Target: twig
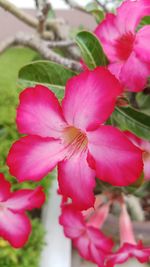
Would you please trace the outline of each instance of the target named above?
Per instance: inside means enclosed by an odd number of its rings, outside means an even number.
[[[25,12],[16,7],[15,5],[11,3],[7,0],[0,0],[0,7],[1,7],[12,14],[20,20],[22,21],[29,26],[33,28],[37,29],[39,24],[38,20]],[[64,21],[61,19],[54,19],[47,22],[46,23],[46,28],[47,30],[51,30],[55,32],[57,34],[59,33],[58,26],[58,25],[63,24],[64,24]],[[54,36],[53,32],[47,31],[42,34],[42,36],[43,38],[48,39],[54,39]]]
[[[106,6],[106,5],[101,3],[101,2],[98,1],[100,0],[95,0],[96,3],[102,8],[105,13],[108,13],[109,11]]]
[[[22,45],[30,48],[38,52],[44,59],[51,60],[55,62],[65,66],[71,69],[79,72],[82,71],[82,68],[80,63],[74,60],[68,59],[61,56],[54,52],[50,49],[48,48],[46,43],[38,37],[37,37],[33,35],[26,35],[22,33],[20,33],[15,36],[16,37],[12,37],[4,41],[0,44],[0,53],[4,52],[8,47],[15,45]]]
[[[62,40],[60,41],[49,41],[48,43],[48,47],[53,48],[58,48],[56,47],[60,48],[65,47],[69,47],[75,45],[75,42],[71,40]]]
[[[71,8],[76,9],[85,13],[88,13],[85,9],[76,3],[75,2],[74,0],[64,0],[66,4],[70,6]]]

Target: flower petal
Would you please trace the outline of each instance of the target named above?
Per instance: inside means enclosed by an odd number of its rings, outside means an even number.
[[[59,218],[59,223],[63,226],[65,235],[70,238],[73,239],[79,237],[80,237],[85,230],[85,225],[82,214],[78,211],[73,206],[69,204],[69,205],[64,206],[62,209],[62,213],[60,217]]]
[[[123,66],[124,63],[122,62],[115,62],[117,63],[112,63],[108,65],[108,68],[111,73],[115,75],[117,79],[119,79],[121,70]]]
[[[10,192],[11,184],[7,181],[2,173],[0,173],[0,201],[4,201],[10,196]]]
[[[87,235],[86,234],[86,233],[82,235],[78,238],[73,240],[73,245],[77,248],[79,253],[81,257],[89,261],[93,260],[92,259],[92,258],[89,252],[89,248],[90,242]]]
[[[127,0],[123,2],[117,10],[117,22],[118,30],[122,33],[131,32],[135,32],[136,28],[140,22],[141,19],[145,16],[150,14],[150,4],[149,0],[138,0],[138,1]],[[133,15],[128,15],[131,14]]]
[[[118,58],[117,53],[116,55],[115,40],[118,39],[120,37],[120,33],[117,28],[116,21],[116,16],[113,14],[107,14],[105,19],[98,25],[94,32],[100,41],[106,54],[108,58],[111,62],[116,61]]]
[[[116,253],[111,253],[113,254],[109,256],[108,259],[106,267],[112,267],[117,265],[115,264],[121,264],[128,260],[130,257],[134,257],[138,259],[139,262],[144,263],[149,261],[149,258],[150,254],[149,250],[145,250],[142,245],[140,241],[138,244],[134,245],[133,245],[129,243],[125,243]]]
[[[135,53],[133,51],[130,56],[123,66],[121,70],[119,79],[128,90],[131,91],[138,92],[143,90],[146,85],[148,77],[150,74],[150,65],[139,60]]]
[[[64,161],[59,163],[58,168],[58,177],[60,190],[61,194],[72,199],[73,204],[79,209],[86,209],[94,205],[95,198],[94,195],[93,190],[95,186],[95,171],[91,169],[88,165],[86,158],[87,157],[87,153],[83,153],[79,155],[75,155],[69,159],[65,160]]]
[[[129,131],[124,131],[124,133],[130,140],[131,142],[132,140],[132,143],[140,148],[141,148],[142,139],[141,139],[131,132]]]
[[[7,163],[10,169],[10,173],[16,177],[19,181],[32,180],[37,181],[41,179],[51,171],[56,165],[59,161],[63,159],[65,155],[64,156],[65,151],[60,142],[60,140],[56,140],[49,138],[43,138],[36,136],[28,136],[22,138],[14,143],[11,148],[7,158]]]
[[[27,216],[23,213],[18,214],[11,211],[7,209],[3,209],[5,210],[1,210],[0,215],[0,236],[1,236],[9,242],[13,247],[17,248],[21,248],[27,241],[29,237],[29,235],[31,231],[31,225],[29,220]]]
[[[150,142],[145,140],[143,140],[138,137],[132,133],[128,131],[124,131],[124,132],[129,139],[133,142],[133,144],[137,146],[143,150],[143,154],[144,168],[144,177],[146,180],[150,180]]]
[[[139,59],[145,62],[150,63],[150,48],[149,44],[150,36],[150,26],[146,26],[139,30],[139,31],[136,36],[135,44],[134,46],[134,50],[137,55]]]
[[[90,153],[93,158],[92,164],[90,158],[89,162],[96,171],[98,178],[113,185],[120,186],[125,186],[131,184],[136,181],[139,177],[142,171],[143,166],[142,159],[142,151],[138,148],[133,145],[124,134],[117,129],[111,126],[101,126],[96,131],[87,132],[89,143],[88,147]]]
[[[39,208],[42,206],[45,201],[45,195],[41,186],[38,186],[37,188],[33,190],[27,189],[22,189],[10,194],[12,195],[10,197],[5,203],[6,207],[14,211],[21,211],[30,210],[34,208]]]
[[[144,176],[145,180],[150,180],[150,153],[148,154],[149,153],[145,153],[143,157],[144,159]]]
[[[91,242],[92,243],[98,248],[101,250],[102,250],[106,253],[109,253],[111,250],[113,246],[113,242],[112,239],[109,238],[104,235],[99,229],[94,227],[88,226],[88,230],[87,230],[89,238],[90,238]]]
[[[89,219],[87,223],[87,224],[97,228],[101,229],[106,220],[108,216],[110,207],[110,203],[109,202],[105,204],[104,204],[99,208],[94,213]]]
[[[41,85],[38,85],[34,88],[28,88],[23,91],[20,95],[20,103],[17,112],[17,123],[19,132],[23,134],[27,134],[38,135],[42,137],[53,137],[57,138],[60,134],[61,130],[66,126],[66,124],[63,117],[61,108],[57,99],[53,92],[52,92],[47,88]]]
[[[97,67],[95,70],[91,71],[88,70],[82,73],[77,76],[72,78],[68,81],[66,89],[66,93],[63,102],[63,109],[65,118],[69,124],[81,129],[84,130],[92,125],[95,125],[95,127],[106,120],[110,115],[113,112],[116,101],[117,96],[121,93],[123,89],[116,78],[105,68],[101,67]]]

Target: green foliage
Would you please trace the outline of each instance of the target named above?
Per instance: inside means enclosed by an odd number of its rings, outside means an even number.
[[[85,8],[87,12],[91,13],[95,18],[96,22],[99,23],[104,19],[105,15],[103,11],[98,4],[94,2],[91,2],[87,4]]]
[[[113,122],[115,122],[117,126],[123,130],[128,130],[132,132],[143,139],[150,140],[150,116],[147,115],[141,112],[136,110],[131,107],[116,107],[116,108],[112,116]]]
[[[17,180],[10,176],[8,169],[5,162],[6,161],[6,157],[11,146],[13,142],[19,138],[19,134],[18,133],[15,125],[16,107],[18,103],[18,100],[20,89],[16,84],[19,69],[25,64],[29,63],[37,54],[31,50],[26,48],[12,48],[7,50],[4,54],[0,56],[0,77],[1,75],[0,82],[0,171],[5,174],[6,178],[12,181],[13,189],[28,188],[34,188],[38,185],[32,182],[18,183]],[[44,178],[41,182],[37,183],[40,184],[45,188],[47,194],[50,184],[51,180],[51,176],[48,174],[48,178]]]
[[[56,95],[61,100],[64,95],[64,90],[67,80],[75,75],[76,75],[76,73],[56,63],[48,61],[38,61],[29,64],[23,67],[19,72],[19,84],[21,88],[29,86],[33,86],[39,83],[44,85],[50,88]]]
[[[87,31],[80,31],[76,36],[76,42],[80,49],[82,57],[85,63],[89,69],[93,69],[98,66],[103,66],[107,65],[107,60],[102,48],[102,47],[99,41],[95,35]]]
[[[140,22],[140,26],[142,27],[146,25],[149,25],[150,23],[150,16],[144,16]]]
[[[140,110],[144,113],[150,116],[150,92],[149,94],[139,93],[138,93],[136,97],[136,100]]]
[[[0,239],[0,267],[38,267],[39,265],[40,253],[42,248],[44,244],[44,230],[42,225],[38,219],[33,219],[32,222],[32,233],[28,242],[24,248],[20,249],[15,249],[10,246],[7,241],[5,241],[2,239]]]

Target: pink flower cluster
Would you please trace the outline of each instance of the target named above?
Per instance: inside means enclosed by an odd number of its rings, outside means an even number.
[[[144,247],[140,239],[137,244],[134,236],[131,219],[130,219],[125,202],[123,198],[119,199],[111,198],[112,197],[107,198],[107,203],[104,196],[97,196],[94,207],[89,209],[85,212],[86,211],[78,211],[70,204],[63,202],[62,205],[62,213],[59,219],[60,223],[63,227],[65,235],[72,239],[73,244],[78,250],[80,255],[85,259],[97,264],[100,267],[113,267],[117,264],[121,264],[127,261],[128,259],[133,257],[137,259],[140,263],[144,263],[150,261],[150,247]],[[114,244],[112,239],[107,237],[102,233],[101,229],[106,220],[107,220],[110,208],[117,201],[119,204],[121,209],[119,219],[120,241],[120,248],[116,251],[112,253],[112,249]]]
[[[64,229],[65,235],[70,238],[82,257],[95,263],[100,267],[112,267],[125,261],[130,257],[135,257],[141,262],[149,261],[150,254],[150,248],[144,248],[142,242],[135,242],[130,218],[123,198],[117,200],[109,196],[106,202],[102,197],[95,197],[94,190],[96,183],[95,177],[103,182],[120,187],[127,186],[137,181],[142,173],[144,164],[144,171],[145,179],[150,179],[150,143],[139,138],[129,132],[122,132],[114,126],[107,125],[107,121],[113,112],[118,98],[123,93],[124,89],[137,92],[143,90],[150,73],[150,50],[149,46],[150,26],[145,26],[137,32],[137,27],[142,17],[150,13],[150,0],[140,0],[135,1],[127,0],[117,9],[117,14],[107,14],[105,20],[96,28],[95,33],[101,42],[110,63],[108,67],[98,67],[93,70],[86,70],[67,81],[65,92],[61,105],[54,94],[49,88],[39,85],[25,89],[20,95],[20,101],[17,111],[17,126],[20,133],[26,135],[13,144],[7,158],[7,163],[11,174],[17,178],[19,182],[31,180],[36,182],[40,180],[58,165],[58,172],[59,192],[63,198],[60,222]],[[1,174],[0,179],[0,235],[7,240],[15,247],[20,247],[24,245],[28,238],[31,228],[28,218],[24,211],[39,207],[44,203],[45,198],[41,186],[34,190],[20,190],[14,193],[10,193],[10,185]],[[120,209],[119,225],[121,245],[117,252],[112,252],[113,246],[113,241],[102,233],[101,229],[107,218],[110,210],[115,201],[119,201]]]

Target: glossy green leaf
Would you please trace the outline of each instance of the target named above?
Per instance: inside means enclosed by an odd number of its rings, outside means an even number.
[[[100,43],[96,36],[90,32],[86,31],[80,31],[76,36],[76,41],[80,49],[81,53],[81,55],[85,64],[86,64],[89,69],[93,69],[98,66],[102,66],[107,65],[107,60]]]
[[[88,3],[85,8],[86,8],[86,11],[90,13],[94,16],[97,23],[99,23],[104,19],[105,15],[103,11],[95,2],[90,2],[92,3]]]
[[[19,85],[22,89],[29,86],[33,86],[37,84],[41,84],[46,86],[52,90],[60,100],[64,95],[64,91],[67,80],[75,75],[76,75],[76,73],[56,63],[48,61],[36,61],[24,66],[19,72]]]
[[[132,132],[138,136],[144,139],[150,140],[150,116],[149,116],[134,109],[130,107],[121,107],[123,108],[116,107],[116,108],[113,114],[112,113],[112,118],[116,125],[123,130],[128,130]]]

